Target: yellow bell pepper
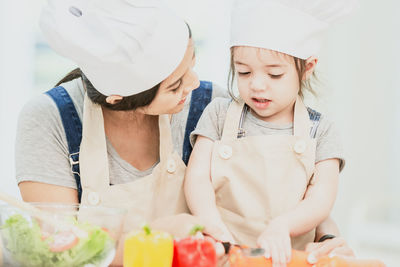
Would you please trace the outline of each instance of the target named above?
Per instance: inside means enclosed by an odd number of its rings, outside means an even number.
[[[153,231],[152,232],[148,225],[144,226],[142,231],[136,231],[129,234],[128,235],[125,240],[124,246],[123,267],[171,267],[173,256],[173,240],[172,236],[165,232],[157,231]]]

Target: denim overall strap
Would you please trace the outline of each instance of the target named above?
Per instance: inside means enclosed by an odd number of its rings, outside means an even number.
[[[310,132],[310,136],[311,138],[315,138],[316,136],[316,132],[319,125],[320,120],[321,116],[321,113],[318,112],[308,107],[307,106],[307,110],[309,114],[309,117],[312,123],[312,127]]]
[[[80,144],[82,137],[82,124],[74,105],[70,96],[66,90],[62,87],[58,86],[46,92],[46,94],[50,96],[56,104],[58,108],[59,112],[63,125],[67,140],[69,153],[69,158],[72,172],[76,181],[78,194],[79,203],[81,200],[82,190],[80,178],[79,159]]]
[[[190,133],[194,130],[201,115],[203,111],[208,104],[211,100],[212,96],[212,83],[208,81],[200,81],[200,86],[196,90],[192,91],[192,93],[189,112],[186,125],[184,139],[183,148],[182,159],[187,166],[190,155],[192,151],[192,147],[190,143]]]

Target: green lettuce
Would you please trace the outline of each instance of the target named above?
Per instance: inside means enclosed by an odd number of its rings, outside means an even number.
[[[12,259],[12,261],[27,267],[54,267],[83,266],[87,264],[92,264],[97,267],[114,249],[114,242],[107,233],[99,227],[84,223],[73,222],[76,226],[88,233],[86,237],[80,238],[78,243],[70,249],[60,252],[51,252],[49,246],[49,241],[52,237],[42,240],[42,232],[37,222],[28,220],[20,214],[16,214],[9,217],[1,227],[0,230],[2,232],[3,244],[5,244],[5,248]]]

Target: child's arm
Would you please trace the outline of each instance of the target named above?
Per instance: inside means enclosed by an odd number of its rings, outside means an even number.
[[[201,220],[220,228],[223,233],[220,237],[214,236],[217,240],[233,242],[233,238],[222,220],[216,205],[215,194],[210,175],[211,165],[211,158],[213,146],[213,141],[210,139],[202,136],[198,136],[195,145],[191,154],[185,176],[184,190],[187,202],[192,214],[200,218]]]
[[[272,220],[265,230],[260,236],[258,240],[258,244],[266,249],[267,254],[277,261],[284,263],[290,260],[290,250],[291,252],[290,237],[297,236],[306,233],[314,228],[324,221],[329,215],[334,203],[337,191],[339,171],[339,159],[329,159],[317,163],[313,184],[308,187],[305,197],[294,209]]]
[[[308,188],[304,200],[301,201],[295,209],[277,218],[279,220],[287,221],[289,227],[291,236],[297,236],[306,233],[316,227],[328,217],[334,204],[337,192],[339,172],[339,159],[329,159],[317,163],[312,185],[311,183]]]

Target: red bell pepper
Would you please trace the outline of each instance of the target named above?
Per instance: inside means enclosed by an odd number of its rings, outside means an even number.
[[[195,226],[190,233],[190,236],[183,239],[178,240],[174,240],[174,246],[173,267],[216,267],[217,265],[217,258],[215,249],[214,245],[211,241],[207,240],[206,241],[202,235],[196,235],[197,231],[201,231],[205,228],[200,226]]]

